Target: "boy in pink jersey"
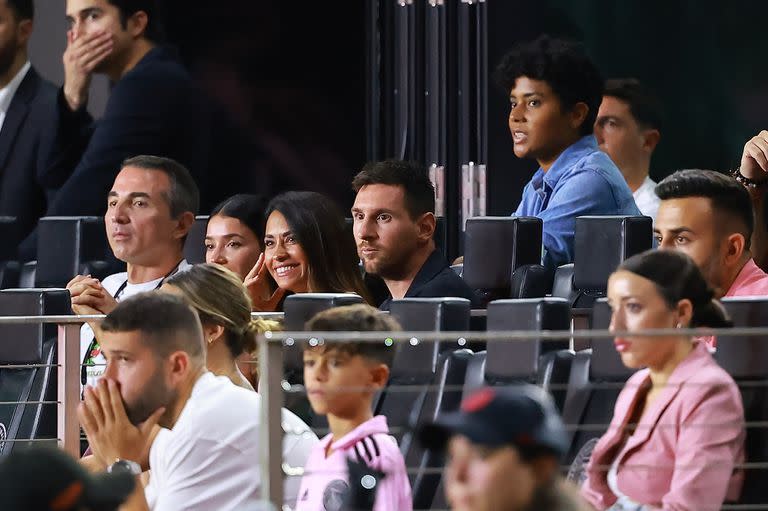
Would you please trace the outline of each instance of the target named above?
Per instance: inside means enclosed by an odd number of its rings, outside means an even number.
[[[312,450],[305,466],[297,503],[296,511],[342,511],[350,487],[348,479],[348,459],[385,474],[377,484],[374,511],[412,511],[411,489],[403,457],[394,438],[390,436],[386,418],[372,415],[372,403],[375,393],[386,385],[395,348],[386,346],[382,339],[381,343],[328,342],[304,349],[304,378],[309,400],[315,413],[327,416],[330,432]],[[308,331],[385,331],[400,330],[397,322],[372,307],[361,304],[327,310],[314,317],[307,325]]]

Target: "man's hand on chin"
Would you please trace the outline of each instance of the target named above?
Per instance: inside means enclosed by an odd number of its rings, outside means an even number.
[[[108,466],[120,459],[137,462],[145,471],[149,466],[149,449],[156,433],[155,427],[166,408],[159,408],[145,421],[136,427],[128,418],[118,385],[114,380],[102,378],[95,387],[86,387],[83,401],[78,408],[78,415],[95,457],[103,466]]]

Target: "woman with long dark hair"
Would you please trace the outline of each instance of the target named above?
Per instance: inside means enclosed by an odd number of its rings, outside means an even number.
[[[254,266],[263,251],[264,229],[265,220],[264,213],[266,202],[260,195],[239,194],[226,199],[217,205],[210,214],[205,236],[206,262],[221,265],[236,273],[242,280]]]
[[[368,292],[364,284],[351,231],[345,227],[344,218],[337,206],[328,198],[317,192],[285,192],[272,199],[267,207],[265,215],[267,219],[264,238],[264,252],[245,280],[254,302],[254,310],[275,310],[279,308],[279,301],[286,292],[295,293],[321,292],[356,293],[370,303]],[[270,285],[273,281],[278,290],[272,295]]]

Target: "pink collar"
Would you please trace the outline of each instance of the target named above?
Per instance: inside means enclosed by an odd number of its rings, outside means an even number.
[[[750,258],[741,269],[728,291],[724,296],[726,297],[737,296],[740,290],[746,286],[753,284],[757,281],[766,280],[766,287],[768,287],[768,274],[758,267],[752,258]]]
[[[360,440],[374,434],[389,434],[388,424],[385,416],[379,415],[361,424],[343,437],[334,442],[332,433],[330,433],[320,441],[325,450],[332,441],[331,449],[334,451],[344,449],[356,443]]]

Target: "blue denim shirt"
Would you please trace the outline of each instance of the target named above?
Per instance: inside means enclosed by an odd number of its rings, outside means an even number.
[[[599,150],[594,136],[590,135],[582,138],[562,152],[546,173],[540,167],[524,189],[521,202],[513,216],[535,216],[543,219],[543,265],[552,268],[574,261],[575,217],[589,215],[640,215],[630,190],[622,174],[606,154]]]

